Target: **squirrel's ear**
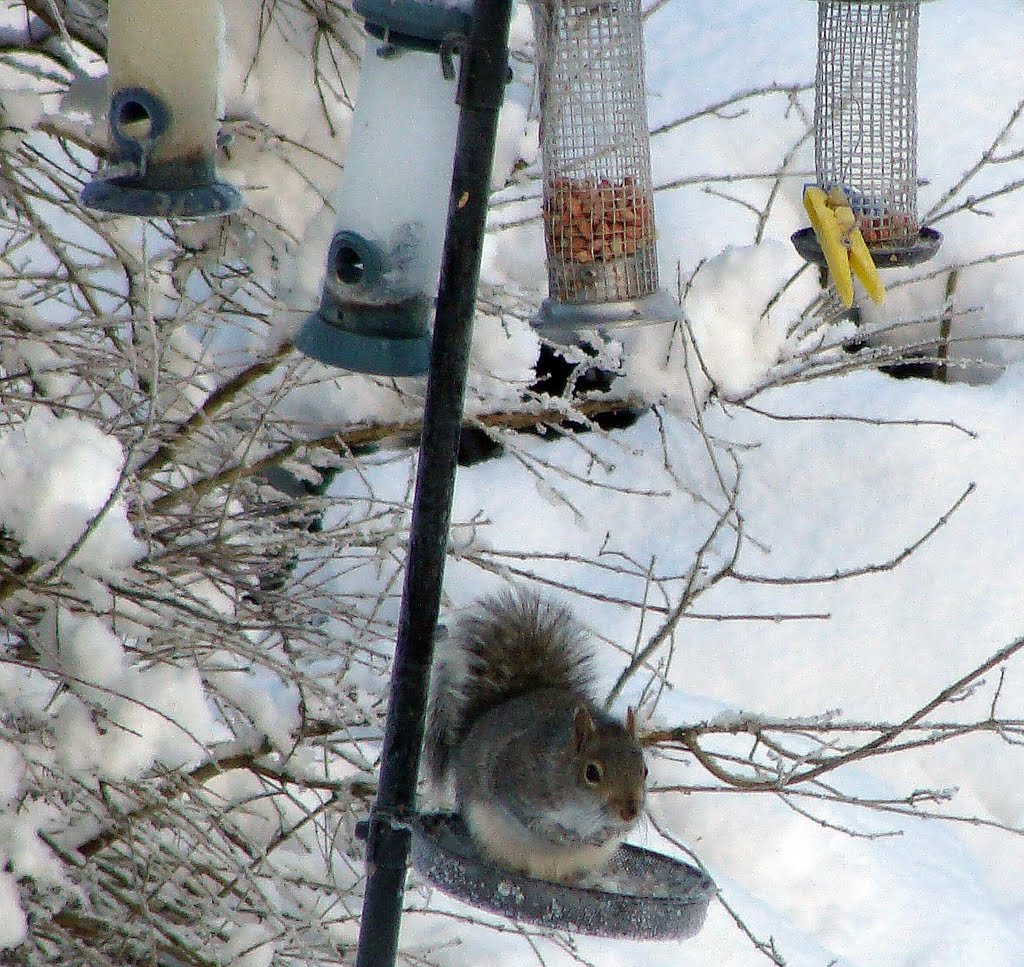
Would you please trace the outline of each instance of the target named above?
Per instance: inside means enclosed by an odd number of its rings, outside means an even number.
[[[575,740],[577,749],[581,749],[596,731],[596,727],[590,712],[586,706],[581,706],[577,711],[575,716],[574,723]]]
[[[627,708],[626,719],[626,730],[631,737],[635,737],[637,731],[636,716],[634,708],[631,706]]]

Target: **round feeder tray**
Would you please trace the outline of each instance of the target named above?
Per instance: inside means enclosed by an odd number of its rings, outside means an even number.
[[[497,867],[482,857],[470,840],[460,818],[454,814],[433,814],[420,817],[413,826],[413,867],[438,888],[466,902],[516,920],[593,935],[639,939],[685,939],[699,932],[717,887],[698,869],[671,858],[633,845],[620,846],[594,886],[576,886],[532,878]]]
[[[921,229],[917,238],[914,242],[904,245],[891,247],[879,246],[868,246],[877,269],[913,266],[927,261],[935,255],[941,244],[942,237],[939,231],[926,227]],[[826,265],[826,260],[812,228],[805,228],[793,234],[791,240],[799,255],[809,262],[821,266]]]
[[[85,186],[80,195],[81,203],[87,207],[111,213],[147,217],[186,218],[200,218],[230,214],[240,207],[243,199],[237,189],[228,183],[216,181],[210,183],[179,188],[151,187],[142,179],[127,177],[109,179],[98,179]]]
[[[657,290],[646,297],[635,299],[607,302],[561,302],[552,298],[545,299],[532,325],[542,335],[557,339],[578,330],[602,329],[615,330],[660,323],[681,321],[683,317],[680,307],[664,290]]]

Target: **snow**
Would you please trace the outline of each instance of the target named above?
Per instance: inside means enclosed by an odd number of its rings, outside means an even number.
[[[73,558],[74,566],[91,575],[110,576],[140,558],[145,548],[134,536],[123,497],[119,497],[103,512],[120,478],[124,460],[120,444],[94,425],[74,416],[57,417],[39,408],[20,426],[0,429],[0,526],[17,536],[26,553],[37,559],[62,559],[82,537],[86,539]]]
[[[0,949],[15,947],[24,940],[27,933],[27,920],[20,906],[18,885],[15,877],[8,873],[0,873],[0,910],[5,914],[0,919]]]
[[[81,617],[62,610],[45,618],[39,628],[42,638],[53,642],[57,666],[69,682],[69,692],[55,702],[61,753],[72,770],[96,773],[111,780],[137,777],[156,762],[174,769],[203,758],[204,742],[217,733],[199,673],[194,669],[164,665],[142,666],[130,662],[123,639],[104,620],[91,616]]]
[[[790,273],[787,265],[789,252],[782,242],[767,242],[756,246],[728,247],[719,255],[705,262],[691,282],[685,304],[691,323],[691,331],[700,350],[700,360],[713,384],[725,398],[741,397],[754,390],[779,358],[786,333],[786,304],[769,309],[770,304]],[[730,284],[735,278],[748,278],[749,284],[741,287]]]
[[[714,402],[702,412],[710,438],[734,442],[743,471],[739,508],[751,539],[736,567],[752,574],[813,577],[892,561],[974,488],[944,526],[900,566],[832,583],[769,585],[727,580],[701,599],[698,611],[711,614],[820,615],[803,621],[688,620],[677,635],[673,690],[662,694],[653,725],[712,720],[724,725],[776,716],[899,719],[1019,635],[1022,576],[1019,403],[1024,374],[1016,341],[960,344],[958,376],[975,385],[898,381],[870,372],[788,386],[755,396],[758,409],[801,419],[787,422]],[[841,786],[853,795],[879,798],[924,788],[951,789],[956,814],[976,814],[1018,830],[1008,834],[804,802],[812,816],[872,837],[855,837],[801,816],[771,795],[655,793],[651,812],[707,863],[727,902],[790,965],[1017,967],[1024,963],[1023,750],[980,735],[960,744],[843,770]],[[584,586],[596,594],[638,600],[643,586],[580,563],[621,552],[666,574],[683,572],[714,519],[706,507],[679,495],[679,484],[713,498],[715,475],[698,439],[666,416],[668,432],[650,415],[612,441],[518,444],[531,466],[494,463],[460,470],[455,519],[489,521],[449,570],[445,588],[459,606],[493,583],[469,562],[474,553],[497,564],[548,554],[527,568],[555,587]],[[712,199],[695,183],[657,195],[662,284],[675,289],[677,259],[689,284],[684,304],[704,368],[685,362],[679,337],[658,326],[621,335],[627,374],[617,385],[686,418],[714,384],[719,397],[741,399],[762,385],[780,354],[792,352],[787,329],[817,283],[806,273],[767,314],[768,300],[799,267],[787,237],[804,223],[798,195],[814,164],[807,144],[798,152],[760,244],[750,245],[755,220],[741,205]],[[646,21],[651,124],[655,129],[741,90],[809,83],[814,70],[814,8],[810,3],[733,1],[666,5]],[[1017,54],[1024,36],[1020,5],[980,2],[964,8],[925,3],[921,31],[921,211],[926,212],[1006,123],[1022,93]],[[656,185],[700,174],[721,175],[720,190],[760,206],[770,185],[723,180],[741,173],[774,171],[800,134],[812,100],[779,91],[694,121],[653,139]],[[1008,197],[991,202],[995,219],[960,213],[939,223],[946,240],[925,281],[908,286],[909,272],[890,273],[887,306],[864,313],[870,327],[935,314],[944,297],[946,265],[1020,248],[1021,202]],[[715,903],[700,936],[680,944],[630,944],[577,938],[579,955],[596,964],[750,965],[767,963]],[[960,334],[1020,333],[1024,305],[1015,262],[979,266],[961,274],[956,304],[978,310],[956,318]],[[485,251],[485,281],[544,296],[540,229],[530,225],[493,234]],[[499,964],[523,955],[519,940],[468,927],[444,963]],[[627,644],[637,637],[635,611],[576,597],[575,601],[601,636]],[[999,709],[1010,718],[1024,711],[1020,661],[1008,665]],[[698,766],[674,761],[654,764],[655,784],[705,783]],[[967,704],[975,713],[993,698],[992,675]],[[430,920],[413,916],[405,928],[413,950]],[[635,837],[641,845],[673,851],[650,826]],[[495,225],[522,218],[529,208],[496,209]],[[987,171],[979,178],[989,189],[1011,180],[1010,173]],[[569,476],[567,470],[603,484],[599,498]],[[542,948],[546,964],[573,962],[549,944]],[[432,906],[469,912],[434,894]],[[962,703],[939,716],[957,718],[970,712]],[[1017,129],[1000,148],[1015,151],[1021,136]]]
[[[507,435],[508,456],[459,470],[444,605],[450,612],[506,579],[535,580],[577,608],[598,639],[629,649],[655,632],[706,541],[705,575],[731,560],[732,530],[710,537],[735,488],[745,540],[729,577],[704,592],[673,636],[674,658],[655,709],[648,700],[658,677],[646,671],[629,680],[617,705],[640,704],[644,728],[709,725],[706,748],[746,756],[758,727],[795,719],[808,728],[834,722],[901,721],[1022,634],[1024,538],[1021,489],[1024,298],[1019,259],[989,257],[1024,249],[1024,200],[1013,190],[984,201],[985,214],[949,210],[944,194],[995,140],[1023,95],[1024,6],[1010,0],[924,3],[921,17],[920,124],[921,211],[937,213],[945,239],[937,259],[918,270],[889,272],[886,306],[863,308],[876,343],[935,332],[952,265],[984,259],[959,273],[956,296],[954,383],[895,379],[866,368],[816,380],[786,378],[817,339],[839,344],[853,326],[820,332],[799,319],[818,287],[810,271],[773,297],[802,266],[787,237],[805,223],[799,195],[813,165],[811,144],[800,142],[812,105],[815,6],[798,0],[670,0],[646,20],[649,101],[663,288],[683,296],[687,333],[666,325],[622,332],[603,352],[626,370],[612,390],[653,404],[631,428],[570,438]],[[531,939],[548,966],[585,961],[600,967],[755,967],[769,962],[758,943],[792,967],[1023,967],[1024,949],[1024,748],[988,731],[907,753],[854,762],[825,779],[831,788],[873,804],[938,789],[949,799],[922,807],[963,818],[944,822],[821,798],[710,790],[711,778],[691,756],[652,757],[651,817],[633,837],[641,845],[705,863],[722,892],[699,936],[681,943]],[[112,623],[96,589],[114,587],[148,551],[133,529],[131,494],[116,492],[127,459],[123,446],[101,423],[37,405],[24,423],[0,422],[0,532],[45,568],[63,561],[94,614],[65,603],[40,608],[35,628],[45,668],[64,684],[57,695],[36,670],[0,664],[0,698],[9,714],[48,722],[56,742],[32,768],[60,767],[86,780],[122,781],[194,765],[226,732],[209,690],[285,751],[299,715],[299,696],[276,677],[211,646],[213,672],[147,660],[145,628]],[[328,203],[350,126],[344,76],[324,107],[308,75],[312,34],[287,17],[257,40],[249,4],[228,0],[224,106],[242,137],[223,172],[247,189],[247,204],[291,237],[283,265],[241,227],[233,244],[279,284],[268,340],[283,339],[315,305],[335,214]],[[502,185],[517,158],[526,163],[496,195],[482,269],[487,304],[477,318],[468,408],[473,415],[519,404],[540,345],[527,319],[546,292],[528,65],[520,58],[502,117],[495,181]],[[405,543],[408,456],[368,460],[334,482],[326,529],[365,511],[365,539],[387,531],[361,568],[340,554],[322,564],[323,578],[359,593],[392,581]],[[23,756],[0,734],[0,949],[21,943],[27,931],[18,878],[57,883],[61,866],[41,836],[60,819],[31,797]],[[415,419],[423,384],[326,371],[285,393],[276,415],[314,434],[366,422]],[[405,949],[441,966],[518,964],[531,954],[520,933],[461,921],[474,911],[417,883],[402,932]],[[198,361],[251,348],[260,339],[233,331],[200,336],[192,319],[162,344],[173,384],[158,388],[161,413],[182,418],[213,386]],[[934,723],[1024,717],[1024,661],[1016,655],[927,716]],[[48,325],[66,323],[67,306],[27,305],[24,313],[39,342],[19,341],[4,367],[30,366],[51,401],[72,394],[76,382],[42,338]],[[273,964],[279,938],[260,922],[227,925],[218,961],[247,967]],[[994,146],[999,162],[982,168],[958,197],[995,191],[1019,176],[1024,125],[1016,124]],[[29,87],[2,94],[6,126],[30,128],[42,115]],[[266,848],[279,829],[269,801],[242,812],[237,828]],[[344,679],[358,706],[381,692],[381,675],[358,665]],[[154,284],[155,316],[179,311],[171,279]],[[231,601],[212,582],[191,592],[231,619]],[[611,687],[625,660],[611,644],[600,651],[603,682]],[[209,784],[227,803],[250,790],[235,773]],[[774,171],[793,153],[763,226],[752,211],[768,200]],[[518,49],[530,46],[529,12],[520,3],[512,27]],[[82,74],[75,107],[95,114],[96,90]],[[289,154],[268,131],[281,130],[307,153]],[[306,748],[294,752],[293,769],[314,769]],[[853,362],[839,349],[821,355],[839,365]],[[125,248],[138,245],[138,232],[124,227]],[[740,103],[705,112],[741,91]]]
[[[258,924],[250,924],[237,929],[220,952],[220,961],[232,967],[269,967],[273,960],[275,948],[267,929]]]
[[[739,569],[777,575],[812,575],[888,560],[926,531],[972,481],[975,492],[944,528],[900,568],[832,585],[765,587],[728,582],[701,603],[700,611],[743,613],[828,613],[828,622],[688,622],[679,636],[674,682],[680,692],[663,693],[653,724],[752,721],[741,709],[764,715],[809,716],[839,707],[844,718],[902,717],[1019,633],[1020,547],[1016,530],[1005,525],[1019,510],[1019,488],[1006,485],[1021,457],[1015,444],[1020,372],[1013,372],[991,387],[898,382],[870,372],[768,394],[765,408],[786,413],[845,413],[883,420],[952,419],[979,432],[978,440],[951,428],[821,422],[783,423],[734,409],[708,409],[709,431],[751,446],[742,453],[748,488],[739,504],[751,535],[770,548],[740,559]],[[789,964],[1018,965],[1024,948],[1024,920],[1019,899],[1024,853],[1017,838],[992,839],[955,827],[806,803],[806,808],[824,820],[883,838],[863,839],[816,825],[768,795],[654,794],[653,816],[691,845],[759,937],[770,935]],[[564,477],[557,482],[565,502],[538,504],[531,474],[494,463],[461,470],[456,517],[488,518],[504,549],[555,552],[562,547],[589,558],[610,538],[642,561],[655,554],[662,574],[681,570],[707,522],[674,492],[654,501],[624,491],[632,481],[669,489],[650,416],[628,434],[628,461],[613,443],[594,447],[616,469],[598,476],[608,487],[588,514],[574,514],[570,505],[585,502],[584,487]],[[958,785],[957,806],[1020,828],[1024,808],[1019,780],[1024,764],[1023,750],[983,738],[945,753],[883,767],[885,782],[860,769],[844,770],[842,788],[853,795],[881,798],[895,790]],[[580,952],[600,964],[660,963],[689,964],[755,964],[761,960],[714,911],[700,936],[677,946],[580,941]],[[587,601],[582,607],[589,622],[614,641],[633,640],[632,613]],[[480,573],[460,563],[449,568],[448,591],[461,602],[480,590]],[[694,765],[655,762],[654,785],[701,781]],[[1010,668],[1001,711],[1012,718],[1024,709],[1019,664]],[[497,963],[492,934],[447,962]],[[571,563],[535,567],[552,582],[580,582]],[[594,591],[632,596],[626,585],[586,581]],[[696,441],[689,440],[677,465],[699,467]],[[648,848],[666,848],[650,827],[635,838]],[[532,450],[567,448],[571,445],[538,443]],[[550,963],[570,962],[544,948]],[[530,523],[542,511],[544,527]]]

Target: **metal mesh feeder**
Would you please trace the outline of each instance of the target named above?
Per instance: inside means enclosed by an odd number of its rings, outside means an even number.
[[[878,268],[915,265],[934,256],[942,239],[935,229],[921,227],[917,210],[917,67],[920,0],[818,0],[817,65],[815,83],[815,167],[818,186],[826,192],[841,189],[857,220],[857,226]],[[793,243],[804,259],[822,266],[825,262],[823,251],[811,228],[795,233]]]
[[[533,0],[541,110],[541,138],[543,177],[543,212],[550,294],[533,325],[541,332],[626,326],[680,319],[677,305],[659,287],[644,73],[640,0]]]
[[[110,0],[108,11],[108,49],[110,93],[108,166],[80,193],[82,205],[103,211],[140,216],[193,218],[226,214],[240,207],[241,196],[235,187],[217,178],[216,161],[219,120],[218,86],[224,26],[220,0]]]
[[[536,879],[502,869],[481,858],[457,815],[434,814],[421,817],[413,827],[412,865],[436,887],[464,901],[518,921],[593,935],[637,939],[683,939],[694,936],[701,929],[716,889],[712,881],[698,869],[661,854],[631,845],[620,846],[594,885],[578,886]]]

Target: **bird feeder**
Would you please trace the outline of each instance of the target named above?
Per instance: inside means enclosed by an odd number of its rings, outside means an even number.
[[[442,4],[405,0],[356,0],[355,9],[365,19],[368,36],[360,74],[358,97],[344,172],[335,197],[336,229],[329,250],[320,307],[303,325],[295,339],[296,348],[319,361],[342,368],[379,375],[408,376],[424,373],[428,369],[433,314],[449,200],[458,116],[456,83],[447,46],[444,58],[440,53],[445,38],[466,33],[470,11],[458,1]]]
[[[241,205],[241,195],[233,186],[217,179],[216,158],[219,123],[218,87],[224,26],[219,0],[110,0],[108,9],[109,113],[109,165],[81,192],[81,204],[94,209],[137,216],[198,217],[227,214]]]
[[[421,817],[414,826],[412,855],[415,868],[437,887],[461,900],[521,922],[598,936],[650,940],[680,940],[694,936],[702,928],[710,902],[717,892],[714,882],[697,868],[659,853],[631,845],[620,845],[594,883],[567,884],[537,879],[496,867],[480,856],[457,815],[440,813]]]
[[[878,268],[915,265],[934,256],[942,237],[934,229],[921,227],[917,209],[917,67],[920,0],[818,0],[818,22],[814,128],[817,187],[833,200],[830,204],[852,209],[860,235]],[[812,263],[826,265],[827,246],[812,228],[797,232],[792,239],[799,254]]]
[[[549,293],[533,326],[543,333],[603,327],[613,328],[680,319],[677,305],[659,286],[649,139],[645,94],[641,9],[639,0],[610,3],[587,0],[533,0],[540,96],[543,202]]]

